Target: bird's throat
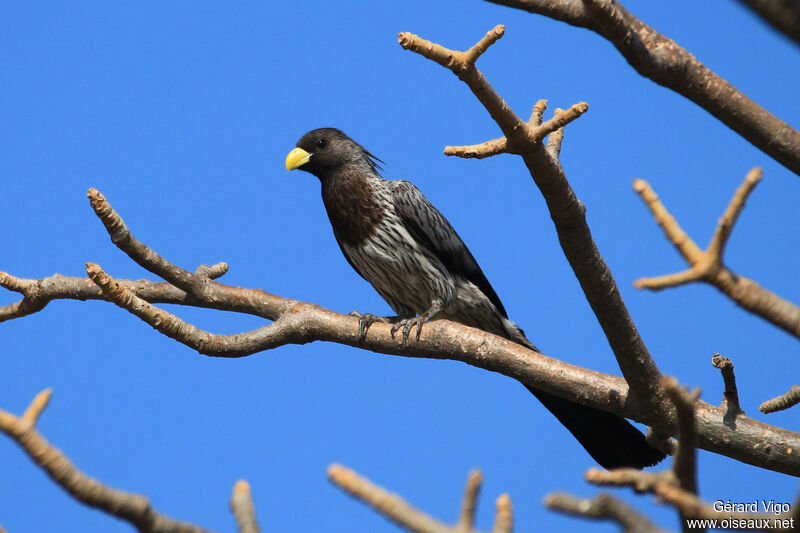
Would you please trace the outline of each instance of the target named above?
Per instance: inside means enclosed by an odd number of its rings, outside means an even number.
[[[358,246],[371,237],[376,231],[378,226],[386,215],[385,210],[375,186],[368,177],[359,172],[341,171],[322,180],[322,197],[335,235],[340,244],[346,244],[352,246]]]

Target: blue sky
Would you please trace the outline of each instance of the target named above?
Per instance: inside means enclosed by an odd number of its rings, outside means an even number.
[[[523,117],[540,97],[561,108],[585,99],[591,110],[568,128],[561,160],[587,210],[594,237],[616,277],[632,315],[662,371],[703,390],[703,400],[720,403],[723,383],[709,361],[715,351],[734,359],[744,411],[755,418],[794,429],[800,422],[796,411],[762,416],[756,406],[795,383],[798,341],[743,311],[711,287],[695,286],[654,294],[632,288],[637,277],[677,271],[684,266],[630,187],[634,177],[647,178],[689,234],[705,247],[720,214],[749,168],[762,165],[766,174],[733,233],[726,264],[795,302],[800,301],[797,219],[800,180],[697,107],[635,73],[610,44],[586,30],[483,2],[309,2],[299,3],[125,2],[7,4],[0,8],[0,158],[4,167],[0,269],[29,279],[58,273],[81,277],[85,261],[97,262],[116,278],[152,278],[112,245],[84,196],[90,186],[102,191],[140,239],[182,267],[226,261],[231,269],[222,281],[313,302],[335,310],[388,313],[388,305],[346,264],[334,240],[312,175],[285,172],[283,158],[305,131],[322,126],[338,126],[386,162],[385,177],[413,180],[465,239],[513,318],[546,353],[585,367],[618,374],[615,360],[560,250],[544,203],[520,160],[510,155],[470,162],[443,156],[444,145],[480,142],[500,133],[483,108],[450,72],[397,46],[396,33],[407,30],[454,48],[467,48],[498,22],[507,25],[506,35],[477,63],[496,88]],[[353,468],[439,518],[454,522],[467,470],[480,466],[486,477],[478,526],[489,529],[497,495],[510,492],[520,531],[559,531],[584,525],[543,509],[543,495],[556,488],[587,497],[597,492],[581,479],[593,461],[523,387],[507,378],[453,362],[403,359],[323,343],[288,347],[238,360],[207,359],[170,340],[110,303],[61,301],[32,316],[4,323],[0,408],[19,413],[42,388],[53,387],[54,398],[38,427],[86,473],[118,488],[146,494],[159,511],[221,531],[235,530],[226,504],[236,478],[249,480],[264,531],[396,531],[395,527],[327,483],[324,470],[334,461]],[[732,1],[625,3],[629,9],[694,53],[701,61],[795,127],[800,125],[798,50]],[[34,531],[130,531],[128,526],[77,504],[51,483],[12,442],[0,438],[0,523],[11,533]],[[700,494],[708,499],[794,501],[797,481],[704,452],[700,453]],[[169,308],[199,326],[220,333],[240,332],[264,325],[259,319],[203,310]],[[678,528],[676,516],[638,496],[628,498],[666,527]],[[16,295],[2,292],[0,304],[15,302]]]

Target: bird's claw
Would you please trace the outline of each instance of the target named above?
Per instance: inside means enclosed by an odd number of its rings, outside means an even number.
[[[365,342],[367,331],[372,324],[376,322],[381,322],[386,323],[387,321],[386,317],[377,316],[370,313],[361,313],[357,311],[353,311],[348,315],[358,318],[358,330],[359,342]]]
[[[402,327],[403,329],[402,335],[403,341],[403,348],[408,349],[408,342],[411,330],[415,326],[417,327],[416,340],[419,341],[422,327],[426,320],[422,315],[418,317],[402,319],[396,322],[392,327],[390,332],[393,339],[396,332]]]

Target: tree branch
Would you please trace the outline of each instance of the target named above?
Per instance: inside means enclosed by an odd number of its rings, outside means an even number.
[[[522,157],[533,179],[545,198],[563,250],[609,342],[624,376],[637,398],[648,406],[651,411],[666,416],[670,406],[660,387],[660,373],[639,334],[627,310],[612,274],[597,248],[585,217],[585,209],[570,186],[558,160],[553,157],[557,150],[548,150],[541,142],[541,137],[536,133],[544,126],[534,127],[522,121],[497,93],[474,64],[466,64],[461,58],[464,53],[448,49],[407,32],[399,34],[400,45],[450,69],[465,83],[489,113],[505,135],[507,145]]]
[[[542,15],[593,31],[611,42],[638,73],[663,86],[671,89],[697,104],[768,155],[795,173],[800,175],[800,132],[770,113],[703,64],[692,54],[627,11],[618,0],[487,0],[493,3],[504,5]]]
[[[799,45],[800,45],[800,3],[796,0],[739,0],[740,3],[748,7],[756,14],[767,22],[775,29],[779,31]]]
[[[476,510],[477,512],[477,503],[483,480],[481,472],[477,470],[470,471],[464,493],[459,520],[455,529],[466,532],[474,529]]]
[[[465,490],[459,521],[453,526],[448,525],[415,508],[398,495],[389,492],[350,469],[334,463],[328,470],[328,478],[333,484],[370,507],[380,514],[401,527],[415,533],[480,533],[474,527],[474,518],[477,498],[482,479],[481,473],[476,470],[470,473]],[[495,521],[492,533],[513,533],[513,511],[510,498],[506,493],[498,497]]]
[[[652,278],[641,278],[635,281],[634,287],[658,290],[698,281],[709,283],[725,294],[741,307],[759,316],[796,337],[800,337],[800,308],[758,284],[754,281],[734,273],[723,264],[724,249],[733,227],[749,196],[762,178],[762,169],[756,168],[749,172],[744,181],[735,194],[720,220],[709,245],[705,251],[701,250],[669,213],[649,184],[641,179],[634,180],[634,189],[641,197],[668,238],[691,267],[683,272]]]
[[[332,464],[328,470],[328,479],[339,488],[371,507],[377,512],[403,528],[416,533],[453,533],[453,528],[433,518],[409,504],[399,496],[389,492],[381,487],[374,484],[354,471],[337,464]],[[464,530],[464,533],[474,533],[474,529]]]
[[[610,520],[619,524],[625,533],[659,533],[663,531],[655,526],[647,517],[625,503],[608,493],[601,493],[592,499],[580,499],[565,493],[550,493],[545,500],[545,505],[552,509],[563,513],[586,518],[605,520]]]
[[[765,402],[760,405],[759,410],[764,413],[771,413],[787,409],[792,407],[800,402],[800,385],[794,385],[786,393]]]
[[[46,389],[36,396],[21,418],[0,409],[0,429],[20,446],[37,465],[56,483],[74,498],[84,504],[126,521],[142,533],[209,533],[209,530],[188,523],[175,520],[156,511],[145,497],[111,488],[79,471],[71,461],[60,451],[51,445],[35,428],[35,424],[51,398],[51,389]]]
[[[701,404],[697,400],[700,391],[690,393],[680,386],[674,378],[664,377],[664,387],[676,407],[678,413],[680,438],[671,470],[662,472],[644,472],[632,469],[619,469],[611,471],[592,469],[586,473],[586,480],[597,485],[628,486],[639,492],[653,493],[662,501],[676,508],[680,512],[683,531],[694,531],[698,527],[690,528],[687,519],[729,520],[736,520],[738,524],[749,524],[747,529],[794,531],[797,510],[779,513],[757,513],[755,505],[744,509],[732,506],[719,508],[700,499],[697,494],[695,438],[697,417],[693,411]],[[745,525],[740,525],[733,528],[745,528]]]
[[[588,110],[588,105],[585,101],[574,105],[569,109],[565,111],[559,108],[556,109],[553,117],[542,125],[542,115],[547,104],[547,100],[539,100],[533,110],[531,117],[527,123],[531,130],[530,142],[538,142],[549,135],[554,138],[552,144],[557,145],[558,150],[553,157],[557,158],[565,126],[578,118]],[[505,153],[521,154],[518,150],[509,144],[506,137],[501,137],[478,144],[465,146],[445,146],[444,155],[481,159]]]
[[[721,356],[716,352],[712,359],[712,364],[721,371],[724,383],[723,401],[720,407],[726,410],[724,422],[731,427],[735,427],[735,421],[737,416],[744,413],[740,406],[737,386],[734,371],[734,366],[732,362],[729,358]]]
[[[673,415],[662,416],[650,409],[640,397],[630,394],[627,383],[621,378],[578,367],[529,350],[506,339],[472,328],[445,320],[437,320],[425,326],[419,340],[406,349],[400,339],[394,339],[387,324],[375,323],[364,340],[359,337],[357,318],[333,312],[315,305],[273,295],[261,290],[227,286],[211,280],[204,282],[202,291],[193,296],[167,284],[144,281],[114,280],[97,266],[89,266],[93,280],[55,276],[41,280],[23,280],[5,273],[0,276],[6,287],[47,287],[39,292],[51,299],[97,299],[114,302],[166,334],[203,354],[222,357],[240,357],[286,344],[302,344],[315,341],[334,342],[380,353],[412,357],[455,360],[508,376],[525,385],[650,425],[662,434],[676,434],[677,425]],[[699,401],[697,407],[698,446],[760,467],[800,476],[800,467],[792,450],[800,450],[800,435],[741,416],[735,432],[723,423],[724,411]],[[251,332],[235,335],[217,335],[200,329],[153,305],[147,298],[152,296],[162,302],[247,313],[274,320],[272,324]],[[180,268],[157,260],[149,264],[154,270],[176,272]],[[148,257],[161,257],[140,242],[137,251]],[[49,300],[39,296],[42,309]]]
[[[740,512],[732,509],[720,511],[715,510],[714,506],[695,495],[674,485],[661,473],[643,472],[630,469],[623,469],[611,471],[592,469],[586,473],[587,480],[593,484],[609,486],[630,487],[639,492],[649,493],[654,495],[663,502],[673,506],[681,512],[684,516],[696,519],[707,519],[711,520],[734,519],[742,521],[756,520],[772,525],[769,527],[780,528],[784,526],[775,526],[776,522],[792,519],[791,512],[781,514]],[[791,529],[786,526],[787,531]]]
[[[240,480],[235,483],[230,503],[230,507],[235,517],[239,533],[260,533],[260,528],[256,519],[250,486],[245,480]]]

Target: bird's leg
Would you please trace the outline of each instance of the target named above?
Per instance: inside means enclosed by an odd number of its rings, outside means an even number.
[[[408,340],[411,329],[415,326],[417,327],[416,340],[419,340],[423,324],[431,320],[443,310],[443,303],[439,300],[434,300],[428,310],[416,317],[408,318],[403,318],[394,323],[391,329],[392,339],[397,330],[403,327],[403,344],[404,348],[408,348]]]
[[[353,311],[348,315],[359,318],[359,329],[358,327],[359,342],[364,342],[369,327],[376,322],[379,322],[389,324],[394,324],[401,318],[398,316],[377,316],[370,313],[361,313],[357,311]]]

